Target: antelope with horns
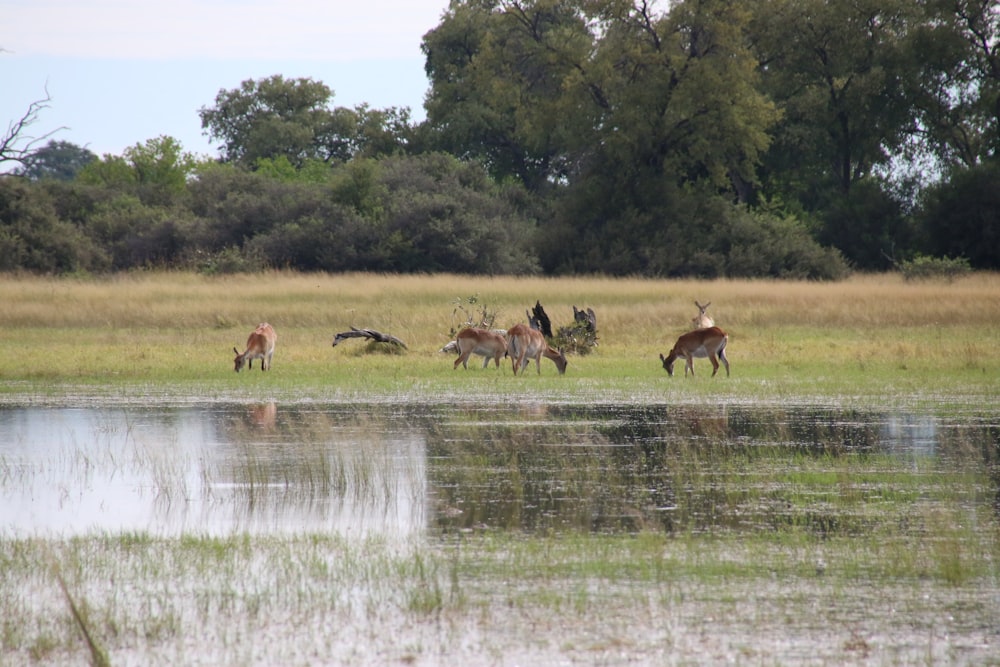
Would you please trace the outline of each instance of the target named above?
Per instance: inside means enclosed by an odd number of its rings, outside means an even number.
[[[694,301],[695,305],[699,308],[699,313],[697,317],[693,318],[692,322],[695,329],[706,329],[714,326],[714,322],[713,318],[707,315],[706,312],[707,308],[711,305],[711,301],[703,305],[696,300]]]

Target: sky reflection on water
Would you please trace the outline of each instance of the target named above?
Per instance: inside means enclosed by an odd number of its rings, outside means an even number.
[[[580,528],[594,530],[672,529],[678,524],[734,521],[718,515],[720,493],[732,504],[733,489],[719,491],[713,467],[733,468],[732,456],[744,462],[750,452],[765,448],[782,452],[772,460],[782,462],[795,452],[807,456],[887,455],[898,461],[900,471],[927,459],[947,468],[975,467],[978,449],[996,447],[997,418],[968,424],[927,415],[863,413],[821,409],[784,410],[716,407],[523,405],[503,408],[436,405],[282,405],[268,404],[136,409],[0,407],[0,535],[69,535],[100,531],[139,531],[157,535],[253,533],[267,534],[297,531],[396,536],[468,530]],[[748,485],[772,483],[753,469],[741,472]],[[677,517],[678,503],[692,516]]]
[[[276,405],[266,405],[140,410],[76,409],[0,409],[0,464],[4,481],[0,486],[0,530],[17,534],[76,534],[91,531],[138,531],[169,535],[183,534],[276,533],[301,530],[364,534],[374,532],[408,534],[424,526],[424,444],[416,432],[386,424],[375,433],[349,419],[338,423],[335,412],[291,414],[292,423],[283,425]]]

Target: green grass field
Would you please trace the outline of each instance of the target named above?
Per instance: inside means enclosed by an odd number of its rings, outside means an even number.
[[[511,395],[621,399],[807,401],[895,401],[958,409],[995,405],[1000,397],[998,330],[1000,326],[1000,275],[979,274],[952,282],[905,283],[898,275],[859,276],[840,283],[753,281],[682,281],[598,278],[493,278],[458,276],[310,275],[286,273],[217,277],[170,273],[140,273],[106,279],[0,278],[6,359],[0,371],[0,393],[5,396],[143,395],[265,396],[283,399],[420,394],[475,396]],[[497,370],[451,370],[454,357],[438,352],[458,327],[485,308],[502,328],[527,319],[524,311],[540,301],[556,327],[572,324],[572,307],[595,309],[600,343],[589,355],[571,355],[567,375],[558,378],[551,363],[544,360],[541,377],[513,378],[508,364]],[[695,300],[713,302],[708,313],[728,332],[732,377],[711,378],[708,360],[696,360],[697,378],[667,377],[658,360],[697,313]],[[232,347],[243,348],[247,335],[259,321],[269,321],[279,334],[272,373],[232,372]],[[404,339],[409,349],[396,355],[384,346],[353,338],[332,349],[333,335],[352,326],[377,329]]]

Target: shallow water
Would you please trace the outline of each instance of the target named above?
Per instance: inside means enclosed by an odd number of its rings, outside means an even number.
[[[963,417],[816,408],[516,404],[506,406],[385,404],[281,405],[268,403],[169,407],[0,407],[0,531],[6,535],[71,536],[96,531],[138,531],[161,535],[313,531],[351,535],[444,535],[483,530],[632,532],[642,530],[761,530],[796,521],[820,533],[863,531],[867,513],[884,501],[912,495],[933,502],[993,506],[995,520],[1000,478],[996,471],[1000,438],[1000,415]]]

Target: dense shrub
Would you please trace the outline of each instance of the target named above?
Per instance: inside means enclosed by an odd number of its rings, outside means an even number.
[[[867,270],[885,268],[884,251],[895,247],[911,247],[913,243],[913,231],[903,212],[903,204],[895,199],[881,184],[872,178],[854,183],[849,193],[837,196],[825,206],[821,216],[821,227],[816,238],[824,245],[838,248],[854,267]]]
[[[0,177],[0,270],[8,271],[23,270],[45,273],[67,273],[83,271],[100,271],[107,267],[106,255],[76,225],[59,218],[52,200],[44,189],[17,178]]]
[[[898,268],[906,280],[920,280],[936,278],[943,278],[950,281],[956,278],[971,272],[971,268],[968,260],[964,258],[936,258],[923,255],[918,255],[911,260],[903,261],[898,263]]]
[[[216,252],[208,252],[196,249],[192,251],[184,258],[183,267],[208,275],[240,273],[255,273],[260,272],[268,268],[269,264],[254,248],[243,248],[229,247]]]
[[[188,210],[178,208],[174,209],[145,205],[133,196],[123,196],[118,199],[98,206],[87,222],[88,234],[102,246],[110,257],[110,269],[117,270],[142,267],[168,267],[181,265],[190,244],[195,224]]]
[[[1000,269],[1000,164],[990,163],[952,174],[950,179],[933,187],[926,193],[922,208],[917,217],[925,237],[923,248],[925,255],[952,257],[965,257],[973,269]]]
[[[498,186],[478,164],[460,161],[443,153],[422,156],[391,158],[383,161],[381,181],[389,194],[385,212],[386,233],[395,243],[392,271],[449,271],[463,273],[523,274],[537,272],[539,268],[534,248],[535,224],[523,206],[520,186]]]
[[[838,251],[820,246],[797,219],[752,211],[719,198],[679,193],[666,199],[664,207],[653,213],[627,209],[606,220],[596,220],[589,224],[565,222],[553,229],[558,234],[548,247],[554,254],[546,254],[550,269],[565,273],[599,271],[622,275],[633,274],[676,277],[765,277],[834,280],[848,275],[849,267]]]
[[[192,212],[201,222],[195,242],[200,249],[215,252],[230,247],[239,247],[256,236],[270,233],[276,226],[304,218],[323,216],[323,206],[330,203],[321,186],[311,183],[280,180],[222,164],[198,171],[198,175],[189,185]]]
[[[725,249],[726,265],[725,273],[729,277],[768,277],[794,279],[833,280],[844,278],[849,272],[849,266],[837,249],[822,247],[810,236],[806,228],[795,218],[777,216],[772,214],[751,212],[742,208],[732,207],[717,230],[718,236],[726,239]]]

